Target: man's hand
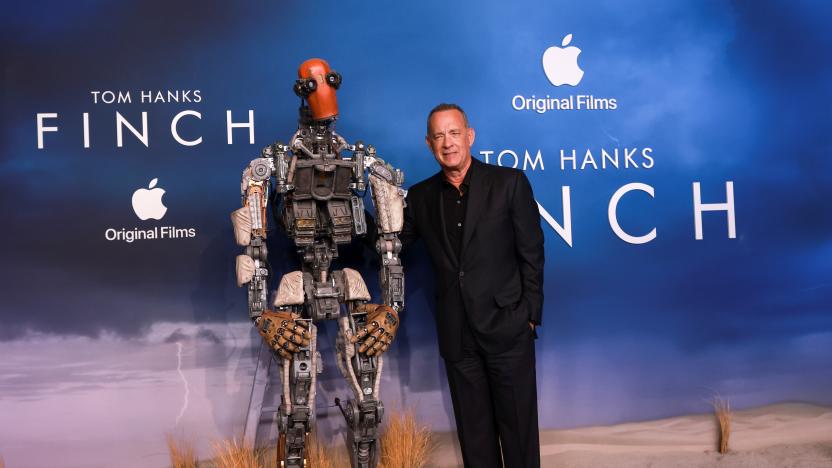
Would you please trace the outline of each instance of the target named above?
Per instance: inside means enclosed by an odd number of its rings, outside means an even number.
[[[399,320],[397,312],[387,305],[371,304],[363,304],[356,307],[355,312],[367,312],[367,317],[366,322],[367,326],[359,331],[350,340],[352,344],[362,341],[358,351],[361,353],[366,353],[368,356],[379,355],[387,351],[394,338],[399,324]]]
[[[287,360],[291,360],[293,354],[299,351],[299,346],[308,346],[310,343],[309,326],[307,321],[298,320],[300,315],[287,311],[267,311],[260,316],[255,322],[260,334],[269,346],[273,349],[283,358]]]

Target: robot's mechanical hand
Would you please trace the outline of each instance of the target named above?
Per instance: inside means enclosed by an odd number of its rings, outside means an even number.
[[[254,322],[260,334],[266,342],[271,347],[283,358],[288,360],[292,359],[292,355],[300,350],[300,346],[309,346],[310,340],[309,325],[307,321],[299,320],[300,315],[287,311],[266,311]]]
[[[358,331],[351,339],[351,343],[361,342],[359,349],[359,353],[365,353],[369,356],[378,355],[387,351],[395,336],[399,323],[399,318],[397,312],[392,308],[383,304],[363,304],[356,307],[355,312],[359,313],[363,312],[367,312],[366,326]]]

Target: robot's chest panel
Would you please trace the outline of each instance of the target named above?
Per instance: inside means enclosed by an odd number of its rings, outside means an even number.
[[[297,161],[294,176],[294,189],[287,199],[287,203],[283,213],[285,226],[290,237],[294,238],[296,244],[300,246],[312,245],[316,239],[330,239],[337,244],[351,243],[353,231],[353,197],[349,186],[352,180],[353,162],[337,159],[333,160],[307,159]]]
[[[351,199],[333,198],[323,201],[316,200],[312,198],[302,199],[290,198],[285,205],[283,215],[287,233],[300,246],[312,245],[316,239],[329,239],[337,244],[351,243],[354,227],[351,205]]]
[[[352,178],[352,161],[330,160],[326,161],[314,160],[299,160],[295,169],[294,182],[294,199],[298,200],[313,199],[319,200],[342,199],[349,199],[351,194],[349,186]]]

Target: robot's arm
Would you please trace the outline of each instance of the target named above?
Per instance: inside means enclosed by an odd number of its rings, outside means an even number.
[[[376,248],[381,257],[381,265],[380,278],[383,303],[398,311],[402,310],[404,306],[404,275],[399,255],[402,245],[398,237],[403,225],[404,191],[401,187],[403,180],[403,174],[399,169],[394,169],[376,156],[374,148],[369,146],[363,159],[363,163],[367,170],[373,200],[376,210],[376,224],[378,233]]]
[[[286,154],[286,147],[279,143],[264,148],[260,158],[254,159],[243,172],[241,186],[242,207],[231,214],[237,243],[246,249],[236,260],[236,269],[238,286],[248,285],[248,302],[249,314],[265,341],[284,359],[291,359],[291,354],[299,351],[301,346],[308,346],[310,342],[308,323],[295,320],[300,317],[291,310],[269,310],[267,303],[268,271],[266,239],[267,235],[267,220],[266,216],[269,197],[270,179],[274,173],[277,180],[276,193],[281,194],[292,189],[292,165]]]
[[[266,215],[269,196],[269,180],[276,168],[271,153],[271,146],[263,150],[262,157],[252,160],[248,167],[243,171],[241,185],[242,207],[232,213],[231,217],[234,228],[236,242],[245,250],[236,259],[237,286],[248,285],[248,301],[250,318],[257,319],[267,308],[267,284],[268,272],[266,239],[267,233],[267,220]]]

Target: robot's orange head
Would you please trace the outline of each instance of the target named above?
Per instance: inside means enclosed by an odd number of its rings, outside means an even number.
[[[321,59],[313,58],[302,63],[298,70],[298,79],[294,86],[294,90],[297,95],[307,101],[313,119],[318,121],[337,118],[338,110],[336,92],[341,83],[341,74],[331,70],[327,62]]]

